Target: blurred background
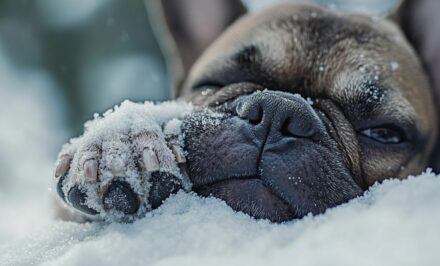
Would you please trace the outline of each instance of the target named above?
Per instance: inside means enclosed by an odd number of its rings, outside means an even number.
[[[0,214],[0,244],[26,235],[35,228],[51,220],[50,203],[52,197],[51,182],[54,161],[62,144],[82,132],[82,124],[97,112],[102,112],[127,99],[134,101],[159,101],[170,99],[172,92],[163,54],[154,35],[144,0],[0,0]],[[340,0],[326,1],[320,3],[339,9],[352,9],[379,14],[390,8],[395,0]],[[274,2],[269,0],[246,0],[245,3],[252,12]]]
[[[116,0],[0,0],[0,42],[6,58],[17,67],[45,71],[54,84],[64,106],[68,108],[68,122],[78,134],[84,121],[95,112],[101,112],[126,98],[136,101],[148,99],[156,101],[167,99],[170,95],[166,89],[167,85],[163,58],[150,27],[145,2],[141,0],[120,1]]]

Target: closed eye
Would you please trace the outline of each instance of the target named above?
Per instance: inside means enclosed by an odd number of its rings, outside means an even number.
[[[382,126],[365,129],[360,132],[361,137],[362,136],[383,144],[400,144],[407,141],[407,137],[403,129],[393,125],[386,125]]]

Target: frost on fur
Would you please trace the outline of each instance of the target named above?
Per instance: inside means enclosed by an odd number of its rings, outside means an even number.
[[[186,159],[183,149],[183,135],[180,128],[182,118],[191,112],[192,105],[181,102],[167,102],[159,104],[148,102],[141,104],[125,101],[120,105],[106,112],[102,116],[95,114],[94,119],[85,124],[85,131],[83,135],[73,139],[64,146],[58,158],[56,174],[58,179],[62,177],[59,187],[60,193],[64,196],[66,203],[78,209],[74,202],[76,198],[72,194],[73,189],[80,191],[75,195],[85,195],[79,203],[91,209],[87,213],[98,213],[103,219],[126,218],[126,213],[117,208],[108,208],[116,204],[123,209],[131,195],[122,194],[126,187],[133,192],[134,196],[139,203],[135,213],[130,213],[132,218],[141,216],[152,209],[149,199],[152,193],[164,193],[156,186],[152,192],[152,178],[174,188],[177,184],[186,190],[191,190],[191,184],[188,178],[183,174],[178,165]],[[107,192],[114,182],[123,182],[124,186],[117,188],[116,192]],[[178,180],[162,180],[173,177]],[[107,198],[110,194],[115,196]]]

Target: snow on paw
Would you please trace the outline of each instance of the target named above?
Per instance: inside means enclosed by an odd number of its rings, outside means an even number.
[[[126,221],[131,221],[142,216],[147,212],[161,205],[164,200],[181,188],[190,189],[189,179],[183,174],[182,167],[186,161],[184,152],[182,148],[182,139],[180,131],[180,120],[174,119],[161,123],[141,112],[125,113],[125,117],[116,117],[108,116],[97,120],[86,128],[86,133],[81,137],[72,141],[70,145],[65,146],[59,156],[55,173],[58,194],[68,206],[84,214],[109,220]]]

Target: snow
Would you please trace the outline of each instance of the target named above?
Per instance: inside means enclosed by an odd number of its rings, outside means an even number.
[[[158,209],[132,224],[78,224],[54,221],[48,226],[37,229],[26,238],[8,243],[0,247],[0,259],[6,265],[28,265],[32,263],[46,265],[265,265],[338,265],[439,265],[440,259],[437,249],[440,232],[438,225],[440,221],[440,179],[432,173],[428,172],[421,176],[403,181],[393,180],[375,186],[362,197],[353,200],[349,203],[330,210],[323,215],[306,217],[301,220],[282,224],[272,224],[266,221],[257,221],[241,213],[236,213],[219,200],[213,199],[203,199],[189,193],[181,193],[171,198]]]
[[[53,206],[51,202],[56,193],[49,189],[53,174],[54,162],[58,149],[67,136],[62,98],[56,96],[59,87],[46,72],[39,69],[19,69],[9,63],[0,50],[0,125],[0,214],[0,265],[219,265],[440,265],[438,242],[440,238],[440,177],[428,171],[418,177],[411,177],[406,180],[391,180],[374,186],[363,196],[348,203],[329,210],[324,214],[282,224],[273,224],[263,220],[255,220],[244,214],[235,212],[219,199],[202,198],[190,193],[180,193],[170,198],[158,209],[131,224],[111,223],[96,223],[80,224],[53,219]]]

